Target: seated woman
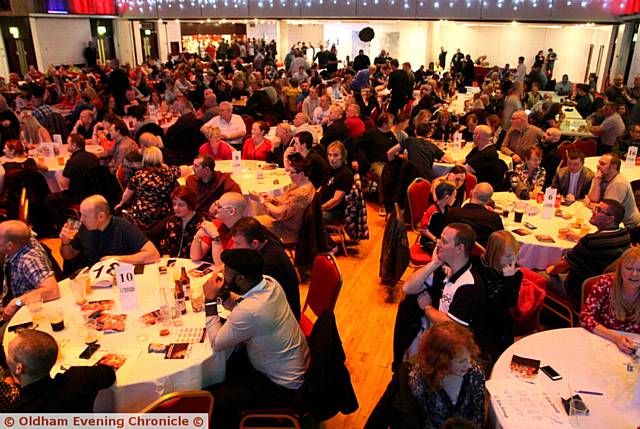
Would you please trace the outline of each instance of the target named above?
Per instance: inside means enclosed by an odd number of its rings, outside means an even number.
[[[139,138],[139,150],[131,152],[125,156],[123,163],[124,179],[126,184],[133,177],[135,173],[143,167],[142,162],[142,154],[145,148],[150,147],[155,147],[161,150],[164,148],[162,138],[151,133],[143,132]]]
[[[177,186],[171,194],[172,203],[174,215],[170,216],[165,222],[160,236],[159,249],[161,255],[168,255],[172,257],[183,258],[189,258],[191,245],[196,233],[204,220],[203,216],[196,212],[197,195],[190,189],[185,186]]]
[[[242,160],[255,160],[266,161],[272,148],[272,144],[270,140],[266,139],[265,136],[269,131],[269,126],[263,121],[257,121],[253,123],[251,131],[251,137],[245,141],[242,151]]]
[[[440,237],[442,231],[446,225],[446,217],[449,209],[455,201],[456,197],[456,188],[454,182],[444,181],[438,184],[435,192],[436,202],[430,206],[424,214],[419,226],[420,236],[420,246],[429,252],[433,252],[436,242]]]
[[[311,169],[311,164],[308,158],[303,158],[299,153],[295,152],[288,156],[290,166],[289,175],[292,181],[292,185],[284,195],[273,199],[267,196],[253,193],[253,196],[258,198],[266,211],[266,215],[255,216],[257,220],[285,243],[295,243],[298,239],[305,209],[312,201],[315,191],[313,184],[309,180]]]
[[[417,358],[402,364],[368,420],[365,427],[386,428],[441,428],[447,419],[454,417],[468,420],[482,427],[485,419],[485,375],[475,360],[480,351],[474,341],[472,332],[467,328],[453,321],[447,321],[435,325],[426,331],[421,339]]]
[[[16,174],[25,169],[37,170],[36,162],[31,158],[26,157],[24,145],[18,140],[13,139],[6,142],[4,148],[4,156],[0,160],[0,206],[4,201],[6,204],[8,185],[5,189],[5,184],[8,184],[11,178]]]
[[[466,190],[466,177],[467,171],[462,165],[456,165],[445,175],[437,178],[433,180],[431,190],[432,188],[432,201],[437,201],[436,189],[441,182],[448,181],[454,183],[456,190],[456,196],[452,207],[461,207],[463,202],[467,199]]]
[[[26,147],[30,148],[38,146],[40,143],[53,142],[52,138],[49,132],[30,114],[25,114],[21,121],[22,122],[21,131],[21,136],[20,136]]]
[[[438,116],[435,124],[433,133],[432,138],[438,140],[448,141],[452,139],[455,128],[453,122],[453,117],[452,113],[446,110],[441,110]]]
[[[635,353],[639,346],[630,339],[615,331],[622,331],[640,334],[640,247],[630,247],[619,259],[615,272],[602,277],[593,285],[579,318],[582,327],[615,343],[622,352],[629,354]]]
[[[322,205],[323,216],[325,223],[339,222],[344,219],[344,213],[346,206],[345,196],[349,194],[353,185],[354,177],[353,173],[346,164],[347,154],[346,148],[343,143],[337,141],[330,144],[327,149],[327,156],[329,164],[331,168],[331,176],[326,182],[321,185],[320,194]]]
[[[222,160],[232,160],[232,153],[234,149],[227,143],[221,139],[221,133],[219,128],[214,126],[204,126],[202,131],[208,141],[200,146],[199,150],[199,154],[205,154],[217,161]]]
[[[161,150],[156,147],[149,147],[143,150],[142,161],[142,169],[136,172],[129,182],[122,196],[120,203],[116,205],[115,210],[123,209],[122,216],[144,231],[151,229],[154,225],[162,220],[169,214],[171,205],[171,193],[177,185],[177,180],[181,175],[179,167],[170,167],[164,164]]]
[[[525,158],[524,162],[516,166],[511,177],[511,190],[521,199],[529,199],[531,193],[536,194],[543,189],[546,173],[545,168],[540,166],[542,158],[542,149],[537,146],[532,146],[527,148],[524,154]]]
[[[500,230],[492,233],[489,237],[485,253],[473,264],[478,270],[485,285],[487,296],[487,320],[489,329],[494,339],[495,350],[489,352],[494,361],[513,343],[514,339],[513,331],[514,319],[510,311],[517,303],[520,291],[523,275],[521,271],[515,268],[520,246],[513,234],[505,230]]]

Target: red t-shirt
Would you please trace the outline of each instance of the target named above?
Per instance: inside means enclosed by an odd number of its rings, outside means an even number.
[[[268,154],[272,148],[272,144],[269,140],[265,138],[261,144],[256,148],[251,137],[245,141],[243,146],[242,155],[242,160],[257,160],[266,161]]]
[[[221,239],[221,245],[223,250],[230,249],[233,247],[233,239],[229,228],[223,223],[219,220],[215,219],[213,222],[217,229]],[[207,235],[202,235],[202,241],[207,244],[211,246],[211,238]]]
[[[208,142],[203,144],[199,149],[199,154],[211,156],[215,161],[224,160],[231,160],[232,156],[233,148],[227,143],[223,141],[219,142],[218,150],[216,154],[214,154],[212,148]]]
[[[350,118],[345,120],[345,124],[348,129],[350,138],[354,139],[358,137],[364,133],[365,129],[365,125],[363,121],[359,117]]]

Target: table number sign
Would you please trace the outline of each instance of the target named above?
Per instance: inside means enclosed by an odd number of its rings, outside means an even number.
[[[636,146],[630,146],[628,149],[625,162],[625,167],[630,168],[636,167],[635,166],[637,155],[638,147]]]
[[[55,134],[51,137],[53,137],[53,142],[59,145],[61,145],[63,144],[62,137],[60,134]]]
[[[134,271],[134,267],[132,264],[120,263],[115,269],[115,274],[116,282],[119,288],[120,297],[120,301],[122,309],[132,309],[138,307]]]
[[[233,151],[232,154],[232,174],[236,175],[240,175],[241,173],[242,168],[241,163],[241,152],[239,151]]]
[[[458,132],[455,132],[453,135],[453,139],[452,148],[455,150],[460,150],[462,147],[462,133]]]
[[[544,196],[543,205],[541,216],[542,219],[548,219],[552,218],[554,211],[555,202],[557,191],[558,190],[550,187],[546,189]]]
[[[50,158],[54,157],[54,144],[56,143],[41,143],[39,149],[42,156],[46,158]]]
[[[107,288],[112,286],[116,268],[120,265],[119,261],[115,258],[110,258],[106,260],[98,262],[91,267],[90,272],[90,283],[93,288]]]

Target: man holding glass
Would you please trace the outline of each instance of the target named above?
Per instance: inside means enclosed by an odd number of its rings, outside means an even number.
[[[0,251],[5,257],[3,268],[2,299],[2,318],[5,323],[16,313],[19,308],[25,304],[25,300],[34,290],[38,291],[41,298],[45,301],[58,299],[60,295],[58,284],[55,278],[51,263],[44,249],[31,235],[31,231],[25,223],[15,220],[10,220],[0,223]]]

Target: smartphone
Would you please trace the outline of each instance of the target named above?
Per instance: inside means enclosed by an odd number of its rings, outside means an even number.
[[[90,359],[93,354],[100,348],[100,344],[95,343],[87,346],[84,350],[79,356],[79,358],[84,359]]]
[[[175,265],[176,261],[176,259],[170,259],[168,260],[167,261],[167,267],[171,267]]]
[[[24,323],[10,326],[6,329],[10,332],[18,332],[22,330],[29,329],[33,327],[33,322],[26,322]]]
[[[530,229],[534,230],[538,227],[528,222],[525,222],[524,225],[525,226]]]
[[[195,268],[191,270],[190,271],[191,274],[196,277],[201,277],[212,271],[212,265],[209,263],[202,263],[202,264]]]
[[[540,370],[552,380],[555,381],[561,380],[562,376],[550,366],[548,365],[540,367]]]

